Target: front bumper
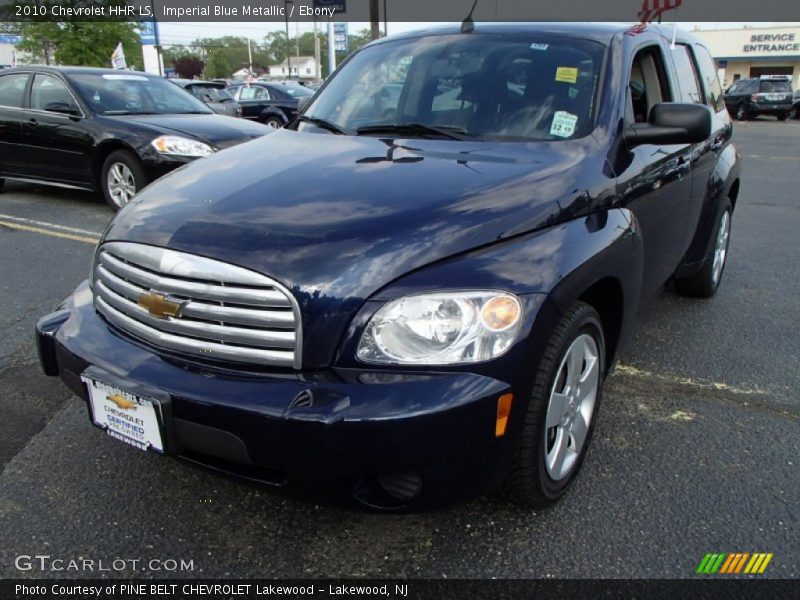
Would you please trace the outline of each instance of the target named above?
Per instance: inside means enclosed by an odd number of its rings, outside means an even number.
[[[88,282],[83,284],[59,311],[41,319],[37,325],[37,343],[44,372],[58,377],[88,404],[88,391],[79,376],[90,366],[124,382],[159,390],[170,398],[170,422],[163,424],[167,443],[166,453],[264,483],[347,495],[367,505],[384,508],[437,504],[472,497],[488,490],[501,481],[510,462],[513,436],[494,437],[498,396],[513,390],[510,385],[490,377],[471,373],[405,373],[347,369],[273,373],[238,371],[196,363],[156,352],[111,329],[94,310]],[[409,492],[398,498],[397,489]]]

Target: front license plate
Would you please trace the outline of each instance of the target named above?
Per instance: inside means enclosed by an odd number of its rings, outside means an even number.
[[[91,410],[94,423],[105,430],[110,436],[143,450],[151,449],[161,453],[165,450],[159,416],[158,403],[154,400],[136,395],[122,389],[82,375],[81,379],[88,386]]]

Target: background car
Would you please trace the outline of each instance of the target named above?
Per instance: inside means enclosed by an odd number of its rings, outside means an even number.
[[[228,88],[232,93],[241,106],[242,116],[247,119],[258,121],[273,129],[281,128],[288,123],[298,114],[298,102],[300,98],[313,96],[313,91],[294,82],[285,83],[256,81],[250,84],[241,84]]]
[[[170,81],[186,90],[208,106],[215,112],[219,114],[235,117],[241,117],[241,109],[238,102],[234,98],[232,94],[226,89],[226,84],[216,81],[209,81],[182,79],[171,79]]]
[[[188,162],[266,134],[270,130],[259,125],[218,115],[192,95],[162,78],[144,73],[95,68],[38,66],[4,70],[0,76],[0,189],[4,178],[33,181],[57,186],[101,191],[109,204],[117,210],[128,203],[137,192],[154,179]]]
[[[792,92],[790,79],[786,76],[763,76],[759,78],[739,79],[724,94],[725,104],[730,114],[739,120],[746,120],[759,115],[770,115],[775,116],[780,120],[788,119],[792,104]]]
[[[795,90],[793,97],[793,105],[789,112],[789,118],[797,119],[800,118],[800,90]]]

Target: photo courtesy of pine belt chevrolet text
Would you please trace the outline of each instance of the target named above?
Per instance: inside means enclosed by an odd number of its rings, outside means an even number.
[[[685,296],[713,297],[723,277],[740,183],[740,156],[731,143],[732,125],[710,53],[695,37],[653,24],[632,34],[626,26],[591,24],[465,24],[382,38],[351,55],[313,97],[299,99],[299,115],[280,130],[192,161],[145,187],[120,209],[96,248],[90,277],[36,326],[43,372],[59,378],[86,402],[88,420],[117,440],[286,490],[311,489],[376,510],[399,510],[446,504],[496,490],[525,506],[544,506],[561,498],[579,473],[601,410],[603,384],[635,322],[638,308],[669,281]]]

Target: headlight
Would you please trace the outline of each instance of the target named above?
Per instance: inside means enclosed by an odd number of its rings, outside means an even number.
[[[498,357],[507,351],[517,337],[522,319],[522,308],[519,299],[512,294],[492,291],[460,292],[423,294],[404,297],[386,304],[372,317],[361,338],[357,352],[358,359],[368,363],[438,365],[480,362]]]
[[[204,143],[194,140],[178,136],[162,136],[153,140],[151,144],[159,153],[167,155],[174,155],[190,157],[203,157],[214,153],[214,149],[210,146]]]

